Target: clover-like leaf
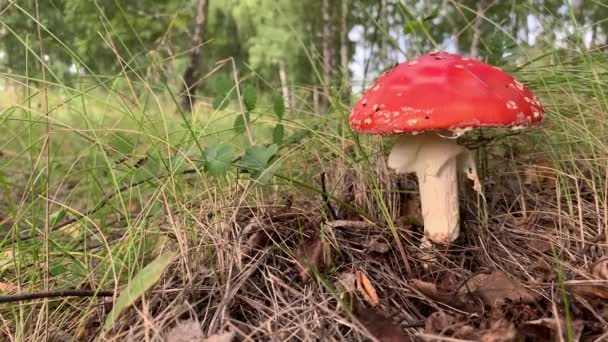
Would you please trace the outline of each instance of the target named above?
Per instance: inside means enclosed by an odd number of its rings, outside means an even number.
[[[283,117],[285,110],[284,99],[282,96],[278,95],[275,94],[272,99],[273,101],[273,110],[278,119],[281,120]]]
[[[209,145],[205,150],[206,162],[205,167],[205,171],[210,175],[216,177],[220,177],[225,175],[230,165],[233,158],[233,150],[231,146],[224,144]]]
[[[247,148],[241,160],[241,165],[249,171],[251,178],[263,184],[265,184],[274,174],[279,167],[279,163],[270,163],[271,158],[278,152],[278,145],[273,144],[267,147],[262,145],[255,145]]]
[[[273,143],[279,145],[282,143],[284,136],[284,127],[283,125],[279,123],[274,127],[273,134]]]
[[[243,94],[243,102],[245,107],[247,111],[251,111],[255,109],[257,101],[257,94],[256,89],[253,85],[248,84],[244,87]]]
[[[224,110],[228,106],[230,102],[230,97],[225,94],[215,97],[213,101],[212,106],[214,110],[220,111]]]

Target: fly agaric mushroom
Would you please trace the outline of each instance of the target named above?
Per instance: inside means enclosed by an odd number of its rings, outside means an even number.
[[[457,170],[463,170],[474,183],[474,187],[479,193],[480,187],[477,177],[474,159],[470,151],[456,143],[455,138],[470,130],[477,128],[504,127],[517,130],[541,123],[544,109],[537,99],[525,86],[500,69],[477,60],[445,52],[433,52],[397,65],[377,79],[354,106],[349,121],[353,130],[358,133],[385,135],[400,134],[388,158],[388,166],[398,173],[416,173],[418,179],[425,234],[424,246],[430,241],[444,245],[455,240],[459,234],[459,216]]]

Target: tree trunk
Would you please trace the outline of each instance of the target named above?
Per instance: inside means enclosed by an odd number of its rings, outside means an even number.
[[[285,106],[286,111],[290,111],[291,107],[290,99],[290,95],[288,83],[287,78],[285,61],[281,60],[279,62],[279,75],[281,86],[281,90],[284,103],[284,108]]]
[[[189,66],[185,70],[183,78],[184,82],[184,86],[182,104],[183,108],[192,111],[195,100],[194,97],[197,88],[200,84],[202,53],[202,44],[205,38],[206,32],[208,12],[209,0],[198,0],[195,8],[194,17],[194,23],[192,31],[191,43],[190,62]]]
[[[341,36],[340,57],[340,61],[342,77],[343,97],[342,101],[346,104],[349,104],[350,90],[349,74],[348,61],[349,61],[348,46],[348,0],[342,0],[341,15],[341,25],[340,30]]]
[[[481,35],[481,31],[483,22],[483,16],[487,6],[487,0],[480,0],[477,2],[476,15],[472,27],[474,31],[471,43],[470,52],[470,57],[475,58],[479,58],[479,47]]]
[[[314,113],[316,114],[320,112],[320,104],[319,93],[318,89],[316,85],[313,85],[312,87],[313,107]]]
[[[322,73],[323,80],[322,80],[325,99],[327,99],[330,95],[330,90],[333,66],[332,63],[334,59],[333,52],[333,40],[331,16],[330,0],[322,0],[322,7],[323,30],[322,39],[322,44],[323,64]],[[326,105],[327,101],[326,100],[322,102]]]

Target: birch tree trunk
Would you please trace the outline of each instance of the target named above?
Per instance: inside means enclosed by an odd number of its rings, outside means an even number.
[[[286,66],[284,61],[280,60],[278,64],[279,64],[279,75],[281,86],[281,90],[284,103],[284,108],[285,106],[286,111],[290,111],[291,108],[290,97],[289,87],[287,79]]]
[[[322,7],[323,30],[322,37],[322,55],[323,59],[322,76],[323,90],[325,98],[330,97],[330,89],[331,83],[333,62],[334,58],[333,53],[331,11],[330,0],[322,0]],[[321,103],[327,104],[326,100]]]
[[[348,10],[349,0],[342,0],[341,7],[341,20],[340,31],[341,35],[340,58],[340,62],[342,77],[342,84],[343,90],[342,95],[344,103],[347,104],[349,103],[350,91],[349,72],[348,63],[349,58],[348,49]]]
[[[479,47],[481,35],[481,31],[483,23],[483,16],[487,8],[487,0],[479,0],[477,3],[476,12],[476,16],[473,22],[472,28],[474,29],[470,50],[470,57],[475,58],[479,58]]]
[[[194,21],[192,30],[191,43],[190,62],[184,73],[183,79],[184,81],[184,85],[182,103],[183,108],[192,111],[195,100],[194,97],[197,88],[200,84],[202,57],[202,44],[205,38],[206,34],[209,0],[198,0],[194,10]]]

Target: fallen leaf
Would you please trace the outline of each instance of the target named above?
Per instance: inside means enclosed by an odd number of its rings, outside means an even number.
[[[357,270],[355,273],[356,277],[356,289],[371,306],[375,306],[379,304],[379,298],[375,289],[371,282],[365,273],[361,271]]]
[[[601,279],[608,280],[608,256],[604,256],[596,261],[591,267],[591,272],[593,276],[599,279]]]
[[[434,301],[436,301],[461,310],[469,312],[473,312],[480,311],[479,305],[474,302],[467,302],[463,301],[463,296],[459,296],[458,293],[455,293],[440,291],[434,283],[427,282],[420,280],[416,279],[411,281],[411,285],[417,290],[424,295]]]
[[[551,162],[551,161],[545,158],[543,158],[538,160],[533,164],[526,167],[524,171],[524,185],[536,185],[544,187],[549,187],[554,185],[557,178],[556,171]]]
[[[295,255],[297,261],[300,268],[300,278],[305,281],[310,278],[310,273],[312,269],[323,270],[330,266],[331,260],[330,248],[326,242],[317,238],[313,238],[296,250]]]
[[[608,299],[608,286],[603,285],[599,284],[569,284],[569,288],[571,292],[582,297],[589,298],[595,298]]]
[[[603,282],[597,283],[597,281],[591,282],[586,282],[574,282],[569,284],[569,289],[573,293],[586,298],[595,298],[608,299],[608,282]],[[604,256],[596,261],[591,267],[591,272],[592,276],[600,280],[608,280],[608,256]]]
[[[438,289],[436,284],[414,279],[411,283],[413,287],[423,294],[431,299],[468,312],[476,312],[481,310],[476,298],[481,299],[485,305],[492,307],[502,304],[506,299],[515,304],[520,303],[531,304],[536,301],[534,294],[517,281],[510,278],[502,271],[498,271],[491,274],[480,274],[473,277],[457,289],[445,289],[445,284],[442,284],[442,290]],[[448,283],[455,284],[452,281]]]
[[[355,273],[351,272],[343,272],[338,279],[339,282],[342,286],[346,292],[354,292],[356,289],[356,277]]]
[[[431,334],[441,334],[450,327],[455,325],[458,321],[456,318],[450,315],[443,311],[437,311],[428,316],[425,321],[425,332]]]
[[[203,340],[205,335],[201,327],[200,323],[194,320],[186,320],[184,321],[179,321],[166,335],[164,341],[167,342],[198,342]]]
[[[514,304],[520,303],[531,304],[536,303],[536,296],[529,290],[516,280],[509,277],[502,271],[497,271],[490,274],[480,274],[470,279],[458,292],[462,295],[465,291],[470,291],[478,295],[486,305],[493,307],[503,303],[507,300]]]
[[[516,341],[517,335],[517,331],[513,323],[505,319],[498,319],[490,323],[490,327],[484,332],[480,335],[479,341],[484,342],[509,342]]]
[[[206,337],[199,322],[192,320],[185,320],[177,323],[166,335],[164,341],[167,342],[231,342],[235,335],[234,331],[227,331],[222,333],[210,335]]]
[[[542,336],[545,340],[556,341],[563,341],[568,340],[566,334],[567,330],[566,325],[568,324],[564,319],[552,317],[554,318],[543,318],[526,322],[523,325],[522,329],[528,335]],[[579,341],[583,331],[584,326],[584,322],[580,320],[571,320],[572,341]],[[560,331],[562,335],[560,338]]]
[[[369,244],[368,249],[370,251],[375,252],[380,254],[384,254],[388,252],[391,248],[390,244],[387,243],[379,240],[381,238],[376,238]]]
[[[0,282],[0,293],[4,295],[9,294],[13,294],[18,292],[19,290],[18,286],[16,284],[7,282]]]
[[[201,341],[203,342],[230,342],[234,339],[235,333],[234,331],[227,331],[227,332],[216,334],[211,335],[206,338]]]
[[[383,312],[373,308],[361,308],[355,311],[355,315],[365,328],[378,340],[382,342],[408,342],[412,341],[410,337],[407,336],[397,324],[393,323],[389,316]]]

